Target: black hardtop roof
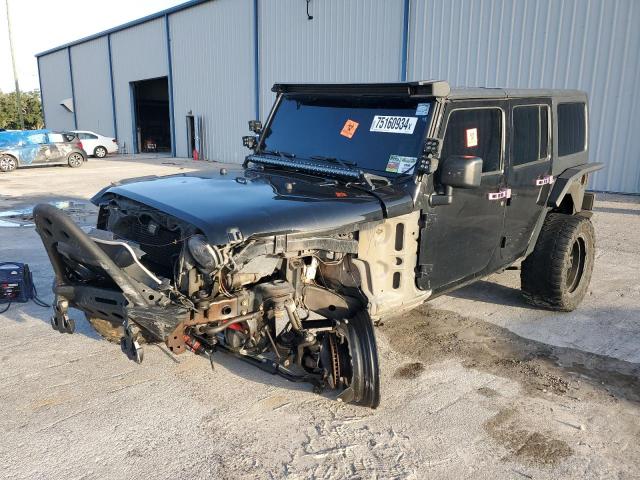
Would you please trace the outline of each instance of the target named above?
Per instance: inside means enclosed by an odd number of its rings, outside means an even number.
[[[383,83],[277,83],[273,85],[272,91],[278,93],[294,93],[324,95],[392,95],[426,97],[439,97],[453,99],[495,99],[541,97],[586,98],[586,93],[578,90],[560,89],[522,89],[488,88],[477,87],[471,88],[464,87],[451,89],[447,81],[431,80]]]

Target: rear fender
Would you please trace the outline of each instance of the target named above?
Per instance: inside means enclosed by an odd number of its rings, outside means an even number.
[[[524,257],[528,256],[534,249],[547,214],[551,210],[557,210],[562,208],[566,208],[565,214],[579,214],[583,209],[591,211],[595,197],[594,193],[585,193],[589,173],[602,169],[605,165],[601,163],[590,163],[568,168],[557,177],[548,198],[546,207],[541,214],[535,226]]]
[[[589,163],[569,168],[560,174],[556,179],[546,204],[553,209],[559,209],[565,199],[569,196],[572,199],[573,211],[569,213],[578,213],[582,210],[587,181],[589,173],[602,169],[605,165],[601,163]]]

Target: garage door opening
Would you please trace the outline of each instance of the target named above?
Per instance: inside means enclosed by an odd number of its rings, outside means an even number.
[[[171,137],[168,80],[166,76],[155,79],[132,82],[132,91],[134,107],[135,143],[135,153],[160,152],[172,152]]]

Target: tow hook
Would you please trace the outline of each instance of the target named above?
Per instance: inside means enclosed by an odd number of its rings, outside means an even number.
[[[53,308],[53,314],[50,321],[52,328],[58,332],[72,334],[75,330],[75,321],[68,316],[68,301],[65,299],[57,298]]]
[[[138,341],[138,338],[140,334],[140,329],[136,325],[132,324],[127,321],[124,327],[124,335],[121,339],[121,349],[127,356],[131,360],[139,364],[142,363],[144,356],[144,352],[143,348]]]

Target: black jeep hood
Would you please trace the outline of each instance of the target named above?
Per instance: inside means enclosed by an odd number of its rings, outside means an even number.
[[[274,234],[287,234],[303,232],[325,232],[361,223],[382,219],[388,210],[393,210],[394,214],[406,213],[412,209],[411,193],[400,187],[376,189],[375,194],[353,187],[349,187],[316,177],[288,172],[241,169],[224,174],[212,171],[161,177],[149,177],[125,181],[102,190],[91,201],[97,205],[106,202],[115,195],[125,197],[154,208],[193,225],[202,231],[213,244],[221,245],[229,242],[229,230],[238,228],[244,238]]]

